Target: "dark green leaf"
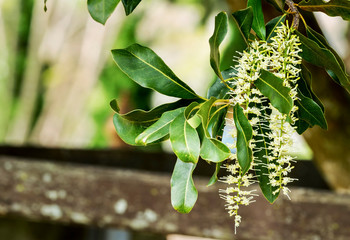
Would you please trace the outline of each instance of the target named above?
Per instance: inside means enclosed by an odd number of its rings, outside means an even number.
[[[240,165],[242,169],[242,174],[244,174],[249,170],[252,159],[252,151],[250,147],[249,146],[249,142],[252,138],[252,128],[247,118],[244,114],[243,110],[237,103],[234,107],[233,112],[233,116],[235,124],[237,131],[237,139],[236,143],[237,153],[237,158]]]
[[[267,0],[268,2],[274,6],[277,10],[282,11],[284,10],[285,0]]]
[[[253,20],[253,11],[252,7],[248,7],[248,8],[241,10],[237,11],[232,14],[236,23],[247,46],[249,45],[248,41],[250,32],[252,26]]]
[[[262,9],[262,5],[261,0],[248,0],[247,6],[251,6],[253,10],[253,20],[252,27],[256,34],[261,40],[265,40],[266,38],[266,31],[265,26],[264,17]]]
[[[102,24],[105,24],[107,20],[113,12],[120,1],[121,0],[88,0],[87,3],[88,6],[88,10],[92,18],[96,21]]]
[[[228,18],[226,13],[224,12],[220,12],[215,18],[215,25],[214,32],[210,39],[209,38],[210,52],[210,62],[211,66],[218,77],[223,80],[220,69],[220,56],[219,47],[226,35],[228,30]]]
[[[263,111],[261,104],[255,104],[256,108],[262,109],[262,116],[258,117],[260,119],[255,126],[255,130],[258,134],[254,136],[255,143],[256,145],[254,153],[255,160],[257,164],[255,167],[257,176],[258,176],[259,184],[263,194],[268,201],[272,203],[277,199],[279,194],[272,194],[278,187],[271,186],[269,178],[269,174],[270,170],[266,166],[270,163],[266,156],[271,156],[271,150],[269,147],[270,139],[266,136],[271,131],[265,122],[267,121],[261,117],[267,114],[265,109]]]
[[[294,121],[296,122],[291,125],[294,127],[296,127],[296,130],[299,135],[303,134],[310,126],[311,128],[310,124],[305,121],[306,120],[300,119],[299,113],[297,110],[294,114],[297,119],[298,117],[298,120]]]
[[[173,208],[177,211],[181,213],[189,213],[192,209],[197,200],[198,196],[198,192],[194,184],[192,176],[193,171],[197,165],[189,162],[184,162],[178,159],[177,159],[171,179],[171,201]]]
[[[269,43],[269,40],[276,35],[276,31],[275,33],[276,28],[282,25],[283,22],[284,24],[286,17],[286,15],[281,15],[283,16],[279,16],[269,21],[266,25],[266,35],[267,35],[266,39]]]
[[[135,110],[125,114],[120,114],[118,105],[115,99],[110,104],[112,108],[116,111],[116,113],[113,120],[115,128],[118,134],[125,143],[132,145],[140,145],[135,142],[136,137],[144,131],[151,125],[157,121],[161,116],[165,112],[169,111],[188,105],[190,102],[187,100],[180,100],[176,102],[162,105],[155,108],[149,111],[139,110]]]
[[[142,0],[122,0],[122,1],[126,15],[128,15],[134,11],[134,10],[141,1]]]
[[[279,78],[272,73],[265,70],[261,70],[261,72],[260,76],[254,83],[257,88],[268,98],[273,106],[282,113],[285,114],[289,114],[289,113],[293,106],[293,101],[291,97],[289,95],[290,89],[287,87],[283,86],[283,80]]]
[[[137,83],[144,87],[152,89],[165,95],[187,99],[199,98],[191,88],[178,78],[156,53],[155,53],[150,49],[137,44],[134,44],[125,49],[120,49],[112,50],[113,57],[116,63],[122,71]]]
[[[208,187],[214,184],[218,181],[218,174],[220,170],[222,163],[220,162],[221,163],[216,163],[215,171],[209,181],[207,185]]]
[[[200,140],[197,132],[195,128],[190,125],[185,117],[185,113],[178,115],[173,121],[170,125],[170,140],[172,148],[177,157],[184,162],[188,162],[197,163],[199,157],[200,149]]]
[[[207,98],[214,97],[218,99],[226,99],[231,96],[228,93],[230,89],[224,84],[223,84],[221,79],[219,78],[218,77],[214,83],[213,83],[209,89],[207,94]],[[233,77],[236,72],[237,71],[233,68],[229,68],[221,72],[223,79],[225,80]]]
[[[300,37],[299,38],[302,44],[300,46],[302,50],[301,55],[303,59],[317,66],[323,67],[327,70],[332,71],[336,77],[335,79],[333,75],[333,79],[340,84],[350,93],[350,83],[349,76],[345,73],[343,68],[334,55],[331,51],[318,45],[316,42],[306,37],[297,31],[294,32]]]
[[[315,125],[319,125],[322,129],[327,129],[327,123],[323,112],[319,105],[314,101],[310,98],[305,97],[299,90],[298,92],[298,96],[299,100],[296,101],[296,105],[298,106],[298,110],[299,118],[307,122],[311,127]]]
[[[179,114],[183,114],[185,107],[181,108],[163,113],[159,120],[158,120],[139,135],[137,137],[135,141],[137,145],[146,145],[154,142],[160,139],[161,139],[169,134],[169,129],[170,125],[173,121]]]
[[[323,112],[324,112],[324,107],[322,103],[312,90],[311,88],[312,80],[312,76],[310,71],[303,65],[301,65],[301,70],[300,79],[298,82],[298,88],[304,96],[305,96],[312,99],[319,105]]]
[[[326,2],[323,0],[303,0],[297,5],[302,9],[308,11],[321,11],[325,13],[330,16],[340,16],[345,20],[350,20],[350,1],[348,0],[333,0]]]

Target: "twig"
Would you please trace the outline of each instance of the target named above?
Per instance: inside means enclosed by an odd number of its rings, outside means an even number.
[[[293,22],[292,26],[297,29],[299,25],[300,18],[300,14],[298,9],[293,1],[294,0],[286,0],[286,3],[292,12],[293,16]]]

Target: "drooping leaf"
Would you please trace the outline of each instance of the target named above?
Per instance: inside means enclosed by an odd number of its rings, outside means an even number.
[[[340,16],[345,20],[350,20],[350,1],[348,0],[333,0],[329,1],[321,0],[303,0],[297,5],[302,9],[308,11],[320,11],[325,13],[330,16]]]
[[[172,103],[165,104],[157,107],[149,111],[139,110],[135,110],[125,114],[120,114],[118,105],[116,100],[112,100],[110,104],[111,106],[116,112],[113,119],[114,125],[117,132],[121,139],[128,144],[133,145],[141,145],[135,142],[136,137],[139,135],[160,118],[163,113],[169,111],[186,106],[191,102],[187,100],[180,100],[176,102]]]
[[[252,27],[256,34],[261,40],[265,40],[266,38],[266,31],[265,26],[264,17],[262,9],[262,5],[261,0],[248,0],[247,6],[251,6],[253,10],[253,20]]]
[[[133,44],[127,48],[112,50],[112,53],[114,60],[121,70],[133,80],[137,83],[144,87],[152,89],[165,95],[187,99],[192,99],[199,98],[191,88],[177,77],[167,65],[163,61],[159,56],[150,49],[137,44]]]
[[[226,35],[228,30],[228,17],[226,13],[224,12],[220,12],[215,18],[215,25],[214,32],[210,39],[209,38],[210,52],[210,64],[217,76],[222,80],[223,80],[220,69],[220,56],[219,47]]]
[[[277,10],[282,11],[283,11],[285,3],[285,0],[267,0],[268,2],[274,6]]]
[[[342,70],[347,76],[348,80],[349,78],[349,77],[346,73],[345,66],[345,65],[342,59],[338,54],[328,43],[324,36],[320,34],[311,28],[312,27],[307,26],[306,31],[307,29],[307,35],[309,38],[317,43],[319,47],[326,49],[327,49],[333,54],[337,61],[337,62],[342,69]],[[340,83],[340,80],[335,73],[331,69],[327,69],[327,73],[338,83]]]
[[[258,177],[259,184],[263,194],[268,201],[272,203],[278,198],[278,194],[272,194],[278,187],[274,187],[270,184],[269,175],[270,170],[266,166],[270,163],[266,156],[271,156],[271,149],[269,149],[269,144],[271,140],[267,136],[267,134],[272,131],[268,128],[266,123],[264,124],[266,120],[261,117],[268,113],[262,108],[261,104],[254,104],[258,109],[262,109],[262,116],[258,117],[259,120],[255,126],[255,130],[258,134],[253,137],[256,145],[254,153],[253,153],[256,160],[256,164],[254,168],[256,169],[256,173]]]
[[[249,45],[248,41],[251,28],[252,28],[253,18],[253,11],[252,7],[248,7],[245,9],[237,11],[232,14],[236,23],[247,46]]]
[[[141,1],[142,0],[122,0],[122,1],[126,15],[128,15],[134,11],[134,10]]]
[[[298,88],[304,96],[305,96],[312,99],[319,105],[323,112],[324,112],[324,107],[322,103],[318,97],[316,96],[311,87],[312,87],[312,76],[310,71],[303,65],[301,65],[301,70],[300,79],[298,82]]]
[[[209,130],[212,137],[218,139],[222,137],[224,128],[225,126],[225,121],[228,109],[228,105],[224,105],[216,107],[215,111],[212,115],[208,126],[208,130]]]
[[[173,121],[170,125],[170,140],[172,148],[177,157],[182,161],[187,162],[197,163],[198,161],[200,150],[200,140],[196,129],[191,126],[187,120],[184,113],[178,115]]]
[[[181,213],[189,213],[192,209],[196,202],[198,197],[198,192],[194,184],[192,176],[193,171],[197,165],[190,162],[184,162],[179,159],[177,159],[171,179],[171,201],[173,208],[177,211]]]
[[[208,98],[214,97],[218,99],[226,99],[231,96],[227,93],[231,90],[224,85],[219,77],[216,80],[211,86],[208,90],[207,97]],[[221,72],[223,79],[226,80],[232,78],[236,72],[237,71],[233,68],[229,68]]]
[[[268,71],[264,70],[259,71],[261,72],[260,76],[254,83],[257,88],[268,98],[273,106],[280,112],[284,114],[289,114],[289,113],[293,106],[293,101],[291,97],[289,95],[290,89],[287,87],[283,86],[283,80],[279,78],[272,73]]]
[[[214,184],[218,181],[218,174],[220,170],[222,163],[220,162],[221,163],[216,163],[215,170],[207,185],[208,187]]]
[[[314,101],[310,98],[305,97],[299,90],[298,93],[298,98],[300,99],[295,102],[298,107],[299,118],[307,122],[311,127],[315,125],[319,125],[322,129],[327,129],[327,123],[323,112],[319,105]]]
[[[113,12],[120,1],[121,0],[88,0],[87,2],[88,10],[92,18],[96,21],[104,25],[105,24],[107,20]]]
[[[301,42],[300,48],[302,49],[301,55],[303,59],[317,66],[323,67],[327,70],[329,70],[332,72],[331,76],[336,82],[340,84],[350,93],[350,83],[349,76],[345,73],[343,68],[334,55],[331,51],[318,45],[316,42],[306,37],[297,31],[294,32],[298,35]],[[336,78],[333,77],[336,76]]]
[[[241,165],[242,170],[242,174],[244,174],[249,170],[252,159],[252,151],[250,147],[249,146],[249,142],[252,138],[252,128],[247,118],[244,114],[243,110],[237,103],[234,107],[233,112],[233,116],[235,124],[237,131],[237,139],[236,143],[237,151],[237,157],[240,167]]]
[[[163,113],[163,115],[154,123],[139,135],[137,137],[135,141],[138,145],[146,145],[154,142],[160,139],[161,139],[169,134],[169,129],[170,125],[173,121],[178,115],[183,113],[186,107],[182,107],[174,110]]]
[[[266,25],[266,39],[268,42],[270,41],[272,37],[276,36],[276,31],[275,33],[276,28],[282,25],[283,22],[284,24],[286,17],[286,15],[281,15],[283,16],[279,16],[269,21]]]

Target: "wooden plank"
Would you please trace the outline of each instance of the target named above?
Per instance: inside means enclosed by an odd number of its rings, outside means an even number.
[[[170,202],[170,174],[143,171],[91,166],[78,164],[60,163],[33,159],[29,161],[18,157],[0,156],[0,216],[9,217],[9,216],[38,221],[53,221],[58,223],[71,224],[93,225],[103,227],[114,227],[130,229],[136,231],[145,231],[168,234],[173,233],[222,239],[295,239],[348,239],[350,235],[350,196],[337,194],[326,191],[319,191],[296,188],[292,190],[291,201],[281,198],[273,206],[261,197],[257,197],[257,202],[248,207],[241,207],[242,223],[238,230],[238,234],[234,235],[232,219],[228,217],[224,207],[224,202],[218,197],[218,189],[225,187],[219,183],[211,187],[205,187],[209,178],[199,177],[194,179],[199,192],[199,199],[192,212],[187,215],[179,214],[172,209]]]

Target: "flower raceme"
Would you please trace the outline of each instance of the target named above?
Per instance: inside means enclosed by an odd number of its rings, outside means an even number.
[[[223,166],[229,174],[220,180],[229,185],[226,189],[220,189],[220,197],[226,201],[226,208],[230,216],[234,216],[235,228],[239,226],[241,219],[238,210],[240,205],[248,205],[254,201],[253,199],[256,194],[252,191],[242,189],[251,185],[252,183],[257,182],[256,178],[265,177],[273,190],[272,194],[277,197],[280,192],[288,196],[289,191],[287,184],[296,180],[287,176],[293,168],[292,164],[294,157],[287,155],[292,145],[292,135],[295,130],[291,124],[298,120],[295,114],[298,107],[294,105],[288,114],[281,113],[272,105],[269,98],[265,96],[255,85],[254,83],[260,76],[261,69],[272,73],[283,81],[283,86],[289,88],[289,96],[293,101],[297,100],[297,82],[299,78],[301,59],[299,55],[301,49],[299,48],[300,42],[297,36],[293,32],[294,29],[283,24],[275,29],[275,36],[271,38],[269,42],[257,41],[253,41],[248,49],[242,53],[236,60],[235,73],[230,83],[233,87],[230,93],[232,106],[237,104],[243,108],[244,115],[246,116],[252,128],[253,133],[253,137],[249,142],[249,148],[253,151],[252,160],[249,171],[244,174],[238,161],[236,154],[232,154],[227,164]],[[229,133],[233,139],[237,139],[237,132],[234,127]],[[227,118],[226,123],[234,125],[234,120]],[[234,148],[232,152],[237,152],[235,143],[231,146]],[[255,170],[256,175],[251,174]],[[258,171],[262,169],[263,167],[264,171]]]

